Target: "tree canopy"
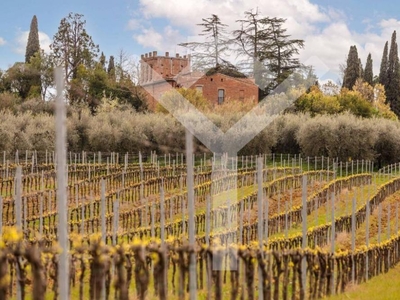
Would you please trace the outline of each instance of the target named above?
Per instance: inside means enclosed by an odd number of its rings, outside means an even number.
[[[286,33],[287,29],[284,26],[286,20],[282,18],[262,16],[258,9],[254,13],[252,10],[244,12],[245,18],[237,21],[242,25],[240,29],[233,32],[235,42],[238,46],[238,54],[244,58],[244,62],[250,62],[252,73],[261,89],[262,93],[261,97],[266,95],[291,75],[293,71],[301,66],[299,60],[296,56],[304,46],[304,40],[298,39],[291,39],[289,34]]]
[[[349,53],[347,59],[344,75],[343,82],[343,88],[347,88],[347,89],[351,90],[356,82],[356,80],[362,76],[361,72],[362,68],[358,55],[357,47],[355,45],[350,47]]]
[[[218,15],[212,14],[210,17],[202,19],[202,23],[196,24],[202,28],[202,32],[198,35],[205,37],[205,40],[200,42],[190,42],[180,43],[179,45],[187,48],[191,51],[193,67],[198,70],[205,71],[205,72],[211,68],[216,68],[220,66],[229,64],[227,59],[228,53],[228,48],[230,41],[226,31],[227,25],[222,22]]]
[[[38,52],[40,51],[39,35],[38,28],[38,23],[36,15],[34,15],[31,22],[26,49],[25,58],[25,63],[29,63],[31,58]]]

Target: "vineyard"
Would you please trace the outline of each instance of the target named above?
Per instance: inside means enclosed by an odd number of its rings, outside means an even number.
[[[70,299],[314,299],[344,292],[350,284],[359,284],[388,271],[396,266],[400,259],[399,213],[398,204],[400,197],[400,164],[390,165],[378,171],[370,161],[341,161],[324,157],[303,158],[298,155],[266,155],[233,157],[199,154],[188,157],[184,154],[146,155],[90,153],[69,154],[66,174],[67,188],[65,192],[67,203],[66,220],[60,216],[56,158],[53,153],[27,153],[25,159],[16,154],[11,161],[5,155],[0,170],[0,299],[60,299],[60,285],[67,284]],[[68,252],[62,250],[58,239],[65,230],[68,238]],[[67,255],[68,263],[64,269],[60,263],[62,254]]]

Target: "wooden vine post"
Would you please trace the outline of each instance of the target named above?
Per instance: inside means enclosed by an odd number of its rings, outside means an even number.
[[[259,248],[263,250],[264,230],[264,222],[267,227],[268,219],[264,219],[263,208],[263,187],[262,189],[263,181],[263,162],[261,156],[257,160],[257,185],[258,189],[257,196],[258,218],[258,240]],[[263,300],[263,284],[264,280],[261,268],[262,268],[259,264],[258,268],[258,272],[259,292],[259,300]],[[268,206],[267,200],[265,205],[266,211]],[[269,228],[266,228],[267,233]],[[264,257],[261,258],[264,259]]]
[[[307,247],[308,242],[307,239],[307,175],[303,175],[302,178],[302,246],[303,252]],[[302,255],[301,264],[301,281],[300,299],[305,299],[306,281],[307,262],[305,254]]]
[[[68,251],[69,247],[68,243],[68,231],[67,214],[68,210],[67,201],[67,195],[66,158],[66,119],[65,106],[63,94],[64,90],[64,81],[63,72],[61,67],[57,67],[55,71],[55,77],[57,94],[56,101],[56,142],[57,164],[57,168],[56,172],[57,176],[57,191],[58,223],[58,241],[62,252],[59,257],[58,274],[58,281],[60,300],[65,300],[69,299],[69,258]]]
[[[188,205],[188,223],[189,245],[192,250],[195,246],[195,229],[194,216],[195,212],[194,203],[194,182],[193,159],[193,137],[190,131],[186,128],[186,157],[187,179]],[[189,299],[193,300],[197,300],[197,290],[196,267],[196,260],[195,253],[191,251],[190,255],[189,272]]]

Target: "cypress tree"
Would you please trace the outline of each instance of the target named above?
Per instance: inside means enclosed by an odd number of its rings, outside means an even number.
[[[105,70],[106,58],[103,52],[101,52],[101,54],[99,62],[102,68]]]
[[[360,76],[360,70],[361,68],[357,50],[356,46],[355,45],[350,47],[349,54],[347,60],[346,68],[344,73],[343,84],[343,88],[345,88],[352,89],[356,81]]]
[[[396,31],[394,31],[392,36],[389,55],[387,75],[387,86],[385,86],[387,100],[390,104],[391,109],[399,116],[400,114],[399,95],[400,97],[399,88],[400,81],[399,74],[399,67],[398,46],[396,40]]]
[[[36,15],[34,15],[31,22],[27,45],[26,48],[25,59],[25,63],[29,63],[32,56],[36,53],[40,51],[39,37],[38,30],[38,23]]]
[[[108,75],[111,80],[115,81],[116,78],[115,77],[116,73],[115,75],[115,69],[114,56],[110,56],[110,58],[107,70]]]
[[[396,60],[398,57],[398,53],[396,37],[396,31],[394,31],[392,35],[390,47],[389,57],[388,62],[387,75],[388,81],[387,85],[388,87],[395,73]]]
[[[370,52],[367,58],[367,59],[363,76],[364,81],[371,85],[372,87],[373,83],[373,63],[371,55],[371,53]]]
[[[38,29],[38,23],[36,15],[34,15],[31,21],[25,55],[25,64],[24,73],[26,85],[27,94],[22,98],[34,97],[41,96],[41,71],[40,67],[36,64],[32,64],[33,59],[37,60],[37,59],[41,60],[40,55],[41,57],[40,49]]]
[[[380,67],[379,79],[379,83],[386,87],[387,87],[388,80],[387,76],[388,66],[388,42],[385,43],[385,44]]]

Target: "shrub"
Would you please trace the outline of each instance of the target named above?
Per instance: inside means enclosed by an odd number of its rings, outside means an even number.
[[[275,127],[277,139],[276,143],[274,146],[273,151],[276,153],[286,153],[295,154],[300,153],[301,149],[297,139],[297,135],[301,125],[309,119],[309,115],[299,114],[287,114],[280,117],[273,122],[272,126]]]
[[[25,132],[29,140],[29,147],[24,150],[35,150],[43,152],[47,150],[54,151],[55,139],[55,133],[54,116],[47,114],[42,113],[30,119],[29,123],[27,125]]]
[[[375,155],[374,146],[377,139],[377,134],[372,123],[367,120],[363,120],[347,113],[335,116],[320,116],[310,119],[303,123],[298,132],[297,137],[302,153],[306,156],[328,156],[334,158],[338,158],[343,161],[350,159],[374,159]]]
[[[164,93],[161,98],[161,102],[166,104],[176,109],[184,111],[188,109],[187,106],[186,101],[181,101],[181,97],[176,93],[178,93],[188,101],[195,107],[199,110],[204,112],[208,109],[210,105],[208,101],[202,94],[202,93],[194,89],[178,88],[180,89],[172,89]],[[157,102],[156,108],[156,112],[167,113],[168,111],[164,106]]]
[[[119,151],[118,146],[121,138],[121,134],[118,122],[119,121],[115,122],[115,113],[108,113],[102,112],[91,118],[89,123],[88,130],[88,140],[90,147],[89,147],[91,151],[97,151],[108,152]]]
[[[21,102],[20,98],[19,98],[13,94],[8,92],[2,92],[4,93],[0,93],[0,110],[9,110],[13,112],[15,112],[17,109],[18,104]]]
[[[377,138],[374,145],[374,149],[376,154],[376,159],[379,168],[383,167],[384,165],[398,162],[398,158],[400,157],[400,128],[398,122],[391,121],[382,119],[373,119],[369,122],[371,122],[377,134]]]
[[[39,98],[32,98],[23,102],[17,107],[18,111],[23,113],[26,112],[30,111],[31,113],[35,115],[45,113],[52,115],[54,114],[55,110],[55,102],[53,101],[45,101]]]

